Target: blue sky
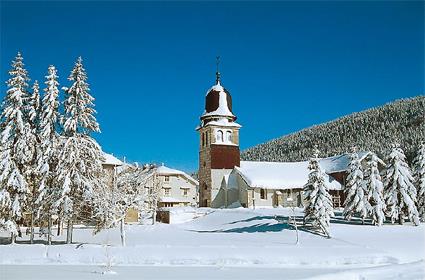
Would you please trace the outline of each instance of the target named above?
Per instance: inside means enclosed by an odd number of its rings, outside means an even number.
[[[424,94],[424,2],[345,1],[313,2],[102,2],[0,2],[1,46],[1,90],[3,98],[10,62],[19,50],[23,53],[26,65],[32,79],[43,80],[48,66],[53,63],[58,69],[62,87],[70,84],[66,80],[77,56],[83,57],[93,95],[96,99],[97,118],[103,132],[95,137],[106,151],[131,161],[164,163],[188,171],[197,169],[198,151],[198,136],[195,130],[204,106],[205,93],[215,82],[215,55],[221,55],[222,84],[232,93],[235,112],[241,125],[241,149],[246,148],[277,137],[354,112],[380,105],[396,99]]]

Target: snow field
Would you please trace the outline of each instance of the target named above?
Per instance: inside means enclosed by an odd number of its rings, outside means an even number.
[[[103,265],[109,262],[114,266],[242,266],[247,267],[260,266],[348,269],[400,264],[425,261],[425,226],[397,225],[386,224],[381,227],[347,224],[341,220],[332,220],[331,229],[333,238],[329,239],[304,231],[299,231],[300,243],[295,246],[296,232],[284,222],[291,210],[284,208],[275,209],[216,209],[202,212],[202,217],[186,222],[178,221],[178,224],[134,225],[126,225],[127,237],[127,247],[121,247],[119,229],[106,230],[94,236],[91,228],[75,228],[74,240],[79,243],[48,246],[41,244],[28,245],[22,244],[0,246],[0,264],[61,264],[84,265]],[[176,211],[174,215],[181,213],[186,219],[191,210],[195,215],[194,209]],[[53,241],[64,240],[64,236],[55,237]],[[1,233],[2,239],[6,242],[7,235]],[[301,217],[301,209],[297,209],[297,214]]]

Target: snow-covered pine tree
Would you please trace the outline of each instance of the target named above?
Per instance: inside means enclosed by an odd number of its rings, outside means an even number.
[[[0,169],[0,227],[5,229],[11,232],[11,242],[14,243],[16,236],[20,230],[18,223],[22,216],[29,191],[28,185],[26,180],[25,165],[28,159],[29,149],[26,142],[27,136],[24,107],[25,99],[28,93],[28,75],[24,66],[22,54],[18,53],[14,61],[12,61],[12,68],[9,72],[10,78],[7,82],[7,91],[2,104],[1,124]]]
[[[383,185],[379,171],[378,166],[378,158],[375,153],[370,153],[367,157],[367,166],[364,172],[364,181],[366,186],[367,194],[367,199],[370,205],[370,214],[374,225],[381,226],[385,220],[385,212],[384,214],[385,207],[385,203],[383,197]]]
[[[39,126],[40,150],[40,155],[38,161],[37,169],[41,176],[38,191],[37,204],[43,220],[47,220],[48,224],[47,231],[47,239],[49,246],[51,243],[51,229],[52,225],[51,216],[58,211],[53,207],[55,202],[60,196],[56,187],[55,182],[56,167],[58,160],[58,148],[57,150],[59,135],[58,136],[59,114],[58,110],[59,106],[59,95],[57,71],[53,65],[48,67],[48,72],[45,77],[46,79],[40,119]]]
[[[304,222],[311,222],[313,226],[322,230],[324,234],[330,237],[330,233],[329,229],[330,225],[330,218],[334,216],[332,200],[331,196],[328,191],[325,182],[324,174],[319,165],[318,152],[317,147],[314,156],[310,159],[309,166],[310,173],[308,181],[303,190],[303,195],[306,201],[304,212]]]
[[[400,224],[402,224],[406,215],[415,225],[419,225],[419,214],[415,205],[416,199],[416,190],[413,184],[413,179],[408,165],[406,162],[404,153],[398,144],[394,144],[386,160],[387,166],[385,171],[384,188],[384,197],[387,208],[387,214],[393,223],[397,218]]]
[[[32,244],[34,240],[34,232],[35,220],[38,219],[38,206],[37,199],[39,195],[39,189],[38,187],[40,179],[40,174],[37,169],[37,162],[40,155],[39,126],[41,108],[41,104],[38,81],[35,81],[33,87],[33,94],[27,96],[25,104],[26,110],[25,127],[27,138],[27,144],[29,148],[29,152],[27,161],[25,167],[26,180],[30,191],[30,195],[28,199],[26,212],[30,212],[30,243]]]
[[[63,88],[65,92],[63,127],[63,134],[61,138],[60,152],[58,158],[58,174],[57,178],[60,191],[60,196],[53,207],[58,207],[60,216],[67,221],[67,243],[72,243],[73,223],[78,216],[80,220],[90,218],[91,206],[93,190],[98,189],[103,185],[102,176],[102,161],[103,157],[100,147],[94,139],[90,136],[92,132],[100,132],[99,126],[94,115],[96,112],[94,109],[94,98],[90,95],[90,91],[85,70],[83,66],[81,57],[79,57],[68,79],[72,82],[71,88]]]
[[[423,141],[420,145],[415,158],[414,163],[414,175],[417,192],[417,207],[420,217],[421,221],[425,221],[425,142]]]
[[[363,175],[362,166],[360,161],[355,146],[350,156],[350,162],[348,168],[348,175],[346,180],[345,191],[346,198],[344,204],[343,215],[345,219],[350,220],[353,216],[357,214],[361,217],[363,222],[367,216],[370,208],[365,191],[365,187]]]

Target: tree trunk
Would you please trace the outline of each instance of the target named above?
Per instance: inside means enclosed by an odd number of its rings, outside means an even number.
[[[401,214],[399,214],[399,224],[402,225],[403,225],[403,221],[404,223],[403,219],[403,215]]]
[[[72,219],[69,219],[67,223],[67,235],[66,242],[67,244],[71,244],[72,243],[72,239],[73,227]]]
[[[30,244],[33,244],[34,242],[34,213],[32,212],[30,216],[30,220],[31,218],[30,223]]]
[[[62,231],[61,232],[62,224],[62,220],[60,219],[58,219],[58,229],[57,236],[61,235]]]
[[[124,218],[122,218],[120,222],[120,226],[121,242],[123,247],[126,246],[126,239],[124,223]]]
[[[152,225],[155,225],[156,221],[157,211],[156,206],[153,210],[152,217]]]
[[[11,244],[15,244],[16,239],[16,235],[13,233],[11,233]]]
[[[51,231],[52,227],[52,219],[50,214],[48,217],[48,224],[47,237],[47,241],[48,245],[51,245],[51,241],[52,229]]]

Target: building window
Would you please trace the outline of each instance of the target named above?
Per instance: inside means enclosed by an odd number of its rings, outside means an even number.
[[[267,199],[267,191],[264,189],[260,189],[260,198],[263,199]]]
[[[218,130],[217,133],[216,138],[218,143],[219,142],[223,142],[223,132],[222,130]]]
[[[209,134],[207,130],[206,135],[206,144],[207,146],[209,142],[208,138],[209,140]]]
[[[233,142],[233,138],[232,133],[231,131],[226,131],[226,141],[229,142]]]
[[[164,196],[170,196],[170,189],[169,188],[165,188],[164,191]]]
[[[164,179],[165,182],[169,182],[170,180],[169,176],[165,176]]]
[[[182,192],[183,196],[187,197],[188,195],[188,189],[182,189]]]

